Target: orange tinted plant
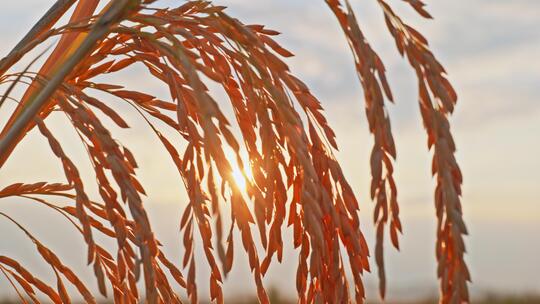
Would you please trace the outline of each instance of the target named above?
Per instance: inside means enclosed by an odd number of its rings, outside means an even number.
[[[363,303],[365,296],[361,274],[370,270],[368,246],[360,229],[358,201],[332,152],[337,148],[335,135],[324,116],[321,103],[289,69],[284,59],[293,55],[271,38],[279,33],[259,25],[247,25],[207,1],[188,1],[174,8],[161,8],[156,0],[59,0],[0,63],[0,81],[6,88],[0,103],[20,101],[0,132],[0,165],[4,164],[28,132],[39,132],[46,140],[66,175],[65,183],[34,182],[3,185],[0,198],[21,197],[50,208],[64,216],[84,238],[88,248],[87,261],[93,268],[100,293],[119,303],[179,303],[178,287],[185,289],[191,303],[199,301],[194,258],[195,238],[199,235],[210,272],[210,297],[219,304],[224,300],[221,284],[233,266],[235,230],[240,235],[261,303],[269,303],[262,279],[274,260],[282,261],[284,241],[282,232],[290,228],[299,257],[296,281],[299,303]],[[455,149],[448,120],[458,98],[443,69],[429,49],[427,39],[399,18],[385,0],[377,0],[392,38],[417,75],[421,113],[433,158],[432,174],[436,177],[435,202],[438,225],[436,250],[442,303],[468,303],[467,282],[471,279],[463,258],[465,229],[460,202],[462,176],[454,156]],[[386,226],[392,244],[398,249],[401,225],[393,167],[396,151],[385,104],[394,101],[382,61],[364,35],[348,1],[325,0],[347,38],[364,95],[366,114],[374,141],[371,157],[371,196],[374,201],[376,233],[375,256],[380,282],[380,296],[385,297],[386,285],[383,250]],[[138,164],[129,149],[118,142],[100,116],[105,115],[119,128],[129,128],[122,114],[109,105],[111,99],[131,105],[170,155],[190,198],[180,222],[185,255],[180,263],[170,261],[161,250],[145,210],[145,192],[135,173]],[[1,211],[0,215],[20,228],[30,239],[45,262],[51,266],[58,282],[52,285],[41,280],[12,257],[0,255],[0,269],[23,301],[39,302],[45,296],[48,302],[69,303],[71,297],[65,284],[72,284],[86,302],[95,303],[95,294],[53,252],[13,217]],[[52,110],[64,113],[85,146],[96,177],[99,197],[90,197],[77,165],[64,150],[60,140],[47,126],[47,119]],[[167,87],[171,98],[162,100],[133,88],[95,81],[97,76],[123,71],[134,64],[146,67],[145,77],[154,78]],[[61,38],[38,71],[10,71],[15,63],[55,37]],[[235,116],[226,118],[208,86],[211,82],[223,88]],[[116,250],[106,249],[94,239],[96,234],[116,239]],[[431,18],[420,0],[405,0],[422,17]],[[164,134],[164,128],[184,138],[186,149],[179,152],[178,143]],[[22,97],[12,97],[14,86],[27,86]],[[76,4],[67,25],[57,21]],[[223,204],[230,204],[230,219],[225,219]],[[231,123],[235,119],[240,135],[235,137]],[[55,197],[70,201],[65,205],[54,204]],[[247,160],[240,157],[240,150],[247,150]],[[144,281],[144,291],[138,288],[137,281]]]

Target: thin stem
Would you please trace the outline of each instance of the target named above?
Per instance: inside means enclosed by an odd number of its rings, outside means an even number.
[[[9,270],[7,270],[4,266],[0,265],[0,270],[4,275],[12,287],[13,287],[21,301],[22,301],[22,303],[26,304],[28,303],[23,296],[17,287],[14,282],[9,276],[8,274]]]
[[[109,32],[112,25],[121,20],[121,18],[136,0],[114,0],[114,2],[97,21],[89,34],[73,54],[58,70],[30,103],[30,105],[25,109],[0,141],[0,168],[2,167],[16,144],[22,137],[25,129],[29,122],[34,119],[42,107],[50,98],[62,83],[66,77],[75,67],[78,63],[92,51],[98,41],[104,38]]]
[[[76,0],[58,0],[41,18],[18,43],[7,56],[0,60],[0,75],[3,75],[7,69],[8,69],[21,58],[25,54],[20,50],[24,50],[26,46],[38,36],[47,30],[74,4]]]

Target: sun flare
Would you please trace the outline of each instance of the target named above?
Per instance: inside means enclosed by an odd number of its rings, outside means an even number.
[[[245,153],[240,152],[240,156],[242,160],[243,166],[243,170],[237,160],[235,153],[231,148],[225,148],[225,154],[231,166],[231,170],[232,170],[231,174],[236,184],[240,190],[245,191],[247,190],[247,186],[249,181],[253,179],[251,168],[249,164],[248,159]]]

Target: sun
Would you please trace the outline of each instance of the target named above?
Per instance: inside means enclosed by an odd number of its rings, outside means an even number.
[[[240,189],[245,190],[247,189],[247,182],[245,177],[243,176],[242,171],[238,165],[234,166],[236,165],[231,164],[232,168],[232,175],[233,177],[235,182]]]
[[[244,168],[242,169],[237,161],[235,153],[231,148],[227,147],[225,150],[225,154],[231,166],[231,170],[232,170],[231,174],[237,187],[246,192],[248,183],[253,179],[251,168],[249,164],[247,154],[241,149],[240,154]]]

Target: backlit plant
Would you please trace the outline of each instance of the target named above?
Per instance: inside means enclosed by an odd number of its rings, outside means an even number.
[[[185,289],[190,302],[198,302],[194,245],[202,245],[210,272],[210,297],[218,303],[223,303],[222,282],[233,266],[234,242],[240,242],[246,253],[260,302],[269,303],[262,279],[274,260],[282,261],[285,241],[282,232],[290,228],[299,255],[296,281],[299,303],[362,303],[365,297],[361,274],[370,269],[368,246],[360,229],[358,201],[332,152],[337,148],[335,136],[323,114],[321,104],[304,83],[292,74],[283,58],[293,55],[271,38],[279,33],[259,25],[247,25],[227,14],[225,8],[206,1],[183,1],[174,8],[163,8],[153,0],[59,0],[0,63],[0,81],[4,88],[0,104],[19,102],[0,132],[0,167],[5,163],[28,132],[38,132],[45,137],[65,174],[66,182],[28,182],[1,186],[0,198],[21,197],[51,208],[73,224],[88,246],[87,260],[94,271],[99,292],[119,303],[180,303],[178,288]],[[467,281],[471,280],[463,258],[465,229],[460,202],[462,177],[454,156],[455,148],[447,119],[458,99],[443,68],[430,51],[427,40],[395,14],[387,0],[376,0],[397,49],[417,74],[420,108],[429,146],[433,153],[432,173],[436,178],[435,201],[437,220],[436,250],[442,303],[468,303]],[[384,297],[386,288],[383,247],[386,226],[392,244],[398,249],[401,225],[393,167],[396,151],[385,104],[394,101],[382,61],[366,39],[347,0],[325,0],[347,38],[364,95],[365,111],[375,143],[371,154],[371,196],[375,203],[376,242],[374,252],[380,280],[380,295]],[[109,123],[128,129],[123,113],[110,106],[111,100],[126,102],[140,114],[140,121],[149,126],[168,153],[190,198],[180,222],[184,251],[183,261],[170,261],[161,250],[145,210],[146,193],[136,177],[137,158],[111,134]],[[96,302],[94,293],[52,251],[14,218],[0,209],[0,215],[18,226],[31,240],[44,261],[51,266],[58,281],[53,285],[41,280],[14,258],[0,254],[0,269],[23,301],[69,303],[72,296],[64,284],[72,284],[88,304]],[[95,172],[99,197],[91,197],[76,163],[71,160],[57,135],[47,127],[47,119],[53,111],[63,112],[79,136]],[[170,99],[162,100],[132,87],[96,81],[99,76],[124,70],[133,65],[144,66],[147,72],[139,77],[154,78],[168,89]],[[39,70],[11,71],[12,67],[40,45],[47,45],[61,37]],[[222,87],[235,115],[226,117],[209,85]],[[424,18],[431,18],[420,0],[403,0]],[[95,239],[96,234],[116,239],[116,249],[106,248]],[[179,143],[165,135],[171,130],[184,138],[185,150],[179,150]],[[68,24],[60,24],[59,20],[76,3]],[[25,86],[22,96],[14,94],[15,86]],[[230,215],[224,214],[224,204],[229,204]],[[142,291],[136,285],[140,279],[145,283]],[[238,126],[239,136],[234,134],[232,124]],[[69,202],[60,205],[55,199]],[[245,149],[247,158],[239,156]]]

